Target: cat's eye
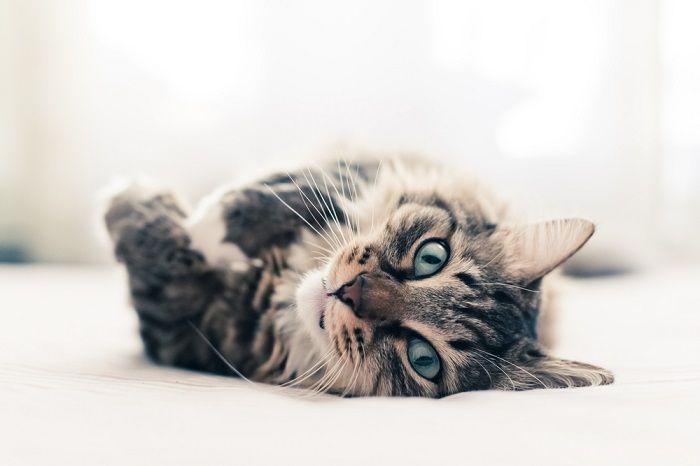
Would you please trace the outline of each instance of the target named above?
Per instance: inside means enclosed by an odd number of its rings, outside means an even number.
[[[448,249],[442,241],[438,240],[429,240],[422,244],[417,251],[414,258],[414,276],[417,278],[424,278],[433,275],[442,269],[447,261],[449,254]]]
[[[408,359],[413,369],[421,376],[429,380],[435,379],[440,370],[440,361],[436,352],[430,344],[425,341],[418,338],[411,338],[408,342]]]

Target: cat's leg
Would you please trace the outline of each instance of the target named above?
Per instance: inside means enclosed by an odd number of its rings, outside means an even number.
[[[352,219],[348,218],[347,207],[377,175],[378,161],[348,164],[331,164],[323,168],[312,168],[289,174],[274,175],[239,189],[224,190],[209,198],[194,216],[190,229],[193,234],[195,243],[211,263],[225,263],[238,255],[249,258],[265,258],[266,253],[273,248],[284,249],[298,240],[303,229],[315,235],[320,239],[320,247],[327,252],[345,240],[340,230],[351,227]],[[211,241],[213,232],[215,241]]]
[[[126,265],[131,299],[139,317],[140,332],[148,354],[159,362],[191,368],[219,372],[228,371],[224,363],[211,349],[203,337],[225,354],[228,361],[244,372],[253,358],[249,358],[250,344],[258,315],[251,307],[250,296],[257,291],[261,271],[253,266],[237,269],[215,269],[209,266],[199,252],[191,247],[191,239],[184,225],[186,214],[170,193],[153,190],[137,184],[133,184],[112,198],[105,219],[109,233],[113,241],[117,258]]]

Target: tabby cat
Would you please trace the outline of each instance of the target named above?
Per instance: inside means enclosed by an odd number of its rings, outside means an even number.
[[[219,373],[232,373],[253,381],[349,396],[413,396],[440,397],[468,390],[577,387],[612,383],[613,375],[603,368],[551,356],[538,341],[537,323],[542,301],[542,279],[585,244],[595,229],[588,220],[574,218],[520,225],[508,219],[505,209],[471,178],[421,159],[404,159],[331,162],[293,173],[275,175],[243,187],[224,189],[210,196],[190,215],[170,193],[134,183],[111,198],[105,218],[118,260],[126,265],[132,302],[139,318],[141,335],[148,355],[159,363]]]

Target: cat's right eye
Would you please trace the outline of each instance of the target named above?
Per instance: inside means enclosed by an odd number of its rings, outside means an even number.
[[[416,278],[425,278],[433,275],[440,271],[446,263],[449,256],[449,251],[444,242],[440,240],[428,240],[419,247],[415,255],[414,262],[414,274]]]
[[[440,361],[435,350],[430,344],[423,340],[418,338],[411,338],[408,342],[408,359],[413,369],[421,376],[429,380],[435,379],[440,370]]]

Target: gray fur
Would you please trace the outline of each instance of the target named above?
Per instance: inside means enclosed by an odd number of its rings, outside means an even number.
[[[324,172],[316,169],[289,175],[275,175],[254,185],[222,194],[220,202],[225,231],[224,242],[235,244],[245,255],[244,266],[214,267],[192,245],[185,222],[188,216],[172,195],[135,186],[113,197],[105,218],[117,259],[127,267],[133,305],[139,316],[141,334],[148,354],[159,363],[222,373],[229,369],[190,325],[194,324],[214,347],[246,377],[271,384],[292,380],[300,370],[293,363],[306,348],[308,338],[297,322],[293,290],[303,281],[303,274],[314,267],[295,264],[295,257],[314,253],[302,237],[322,238],[342,235],[343,227],[353,238],[333,250],[333,256],[322,264],[335,288],[360,273],[366,278],[364,305],[342,319],[328,320],[329,343],[335,364],[344,366],[334,381],[327,380],[321,386],[330,391],[353,395],[443,396],[462,391],[493,388],[516,389],[570,387],[612,383],[612,374],[598,367],[551,357],[537,341],[536,329],[541,303],[542,276],[527,275],[532,269],[548,271],[575,251],[567,249],[548,267],[535,268],[517,263],[518,245],[506,227],[503,212],[481,199],[481,191],[426,187],[415,189],[410,184],[390,184],[402,176],[400,168],[381,168],[389,196],[373,199],[373,179],[380,169],[376,161],[350,165],[330,164]],[[451,249],[450,265],[430,280],[416,280],[407,264],[419,238],[436,231]],[[443,368],[439,380],[429,383],[417,376],[405,362],[405,340],[415,333],[426,339],[440,337],[432,345],[442,350]],[[362,233],[360,215],[367,224],[368,213],[360,209],[371,203],[374,231]],[[302,386],[321,383],[332,370],[324,366]],[[337,220],[337,234],[319,220]],[[359,210],[353,214],[342,207],[352,201]],[[423,161],[408,170],[421,175]],[[339,191],[323,185],[324,179]],[[350,376],[345,367],[355,368]],[[375,222],[375,206],[380,214]]]

